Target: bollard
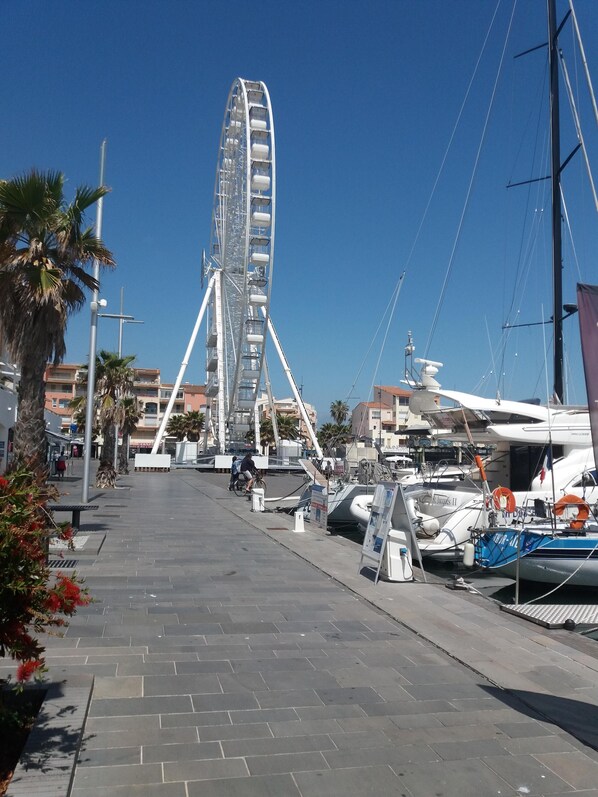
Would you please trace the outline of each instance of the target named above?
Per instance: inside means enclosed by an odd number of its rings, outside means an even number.
[[[264,488],[252,488],[252,512],[264,512]]]
[[[293,532],[300,533],[305,531],[304,524],[304,514],[303,510],[297,510],[294,515],[294,527]]]

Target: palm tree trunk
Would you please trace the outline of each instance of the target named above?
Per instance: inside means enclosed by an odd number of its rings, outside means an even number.
[[[114,427],[111,423],[103,427],[103,438],[102,453],[96,477],[96,487],[101,488],[114,488],[116,484],[116,471],[113,465],[114,458],[115,432]]]
[[[45,358],[33,352],[29,356],[25,355],[21,362],[21,375],[18,391],[19,402],[17,419],[15,427],[14,446],[15,461],[19,463],[27,463],[31,467],[37,469],[47,469],[46,454],[47,450],[46,427],[44,418],[45,392],[44,374],[46,363]]]
[[[118,474],[129,474],[127,453],[128,451],[130,435],[123,432],[122,442],[119,454],[118,469]]]

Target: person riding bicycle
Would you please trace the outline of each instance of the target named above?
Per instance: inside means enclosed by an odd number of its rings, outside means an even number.
[[[240,471],[244,476],[246,480],[246,484],[245,491],[246,493],[251,491],[257,472],[257,469],[253,461],[251,452],[248,452],[240,463]]]

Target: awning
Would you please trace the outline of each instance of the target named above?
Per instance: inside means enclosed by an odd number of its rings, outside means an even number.
[[[50,438],[50,442],[55,441],[67,443],[77,443],[82,442],[71,437],[63,435],[63,434],[47,430],[46,429],[46,436]]]

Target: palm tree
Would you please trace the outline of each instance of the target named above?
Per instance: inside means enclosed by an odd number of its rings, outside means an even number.
[[[69,402],[69,407],[72,411],[72,420],[77,426],[77,432],[80,434],[84,434],[86,425],[86,409],[87,399],[86,395],[78,395]],[[94,419],[92,433],[92,441],[96,439],[100,431],[97,422],[97,417]],[[87,366],[82,366],[82,369],[86,369]],[[82,378],[80,381],[83,382]]]
[[[183,441],[187,433],[185,414],[174,414],[170,416],[166,429],[166,433],[171,436],[174,436],[178,442]]]
[[[15,431],[14,448],[15,460],[40,469],[45,467],[46,444],[44,414],[45,393],[44,372],[48,359],[60,364],[65,352],[65,333],[69,316],[83,305],[85,298],[84,288],[94,289],[98,287],[93,277],[85,269],[94,259],[106,266],[115,265],[111,253],[89,227],[84,226],[84,213],[107,192],[107,188],[77,187],[74,199],[69,205],[64,196],[64,175],[56,172],[40,172],[33,170],[25,175],[8,180],[0,180],[0,321],[6,345],[13,361],[20,363],[21,377],[18,389],[19,409]]]
[[[345,401],[341,400],[336,400],[331,403],[330,408],[330,414],[335,423],[339,425],[343,424],[347,418],[349,413],[349,406]]]
[[[119,398],[133,392],[134,370],[129,367],[136,357],[132,355],[123,357],[111,352],[101,350],[96,360],[96,373],[95,394],[98,405],[98,416],[103,439],[100,461],[96,477],[96,486],[101,488],[114,487],[116,482],[116,472],[113,465],[116,442],[115,431],[115,425],[122,426],[123,418],[123,410]]]
[[[139,421],[143,414],[143,405],[135,396],[128,396],[120,399],[119,403],[120,407],[121,419],[122,443],[119,454],[118,467],[119,474],[129,474],[128,459],[129,440]]]
[[[329,453],[333,447],[348,442],[352,439],[352,432],[350,424],[334,424],[328,423],[323,425],[317,433],[318,440],[324,449]]]
[[[292,440],[296,440],[300,437],[297,418],[291,415],[277,413],[276,417],[279,435],[280,439]]]
[[[260,442],[262,449],[266,451],[275,442],[272,419],[268,417],[263,417],[260,421]],[[252,428],[246,433],[245,438],[247,442],[255,443],[255,429]]]
[[[325,451],[329,452],[331,447],[336,443],[336,425],[331,423],[326,423],[321,426],[317,433],[317,437],[319,442]]]
[[[203,430],[205,417],[204,414],[198,411],[190,411],[184,414],[187,438],[189,442],[195,442],[199,441],[201,431]]]

